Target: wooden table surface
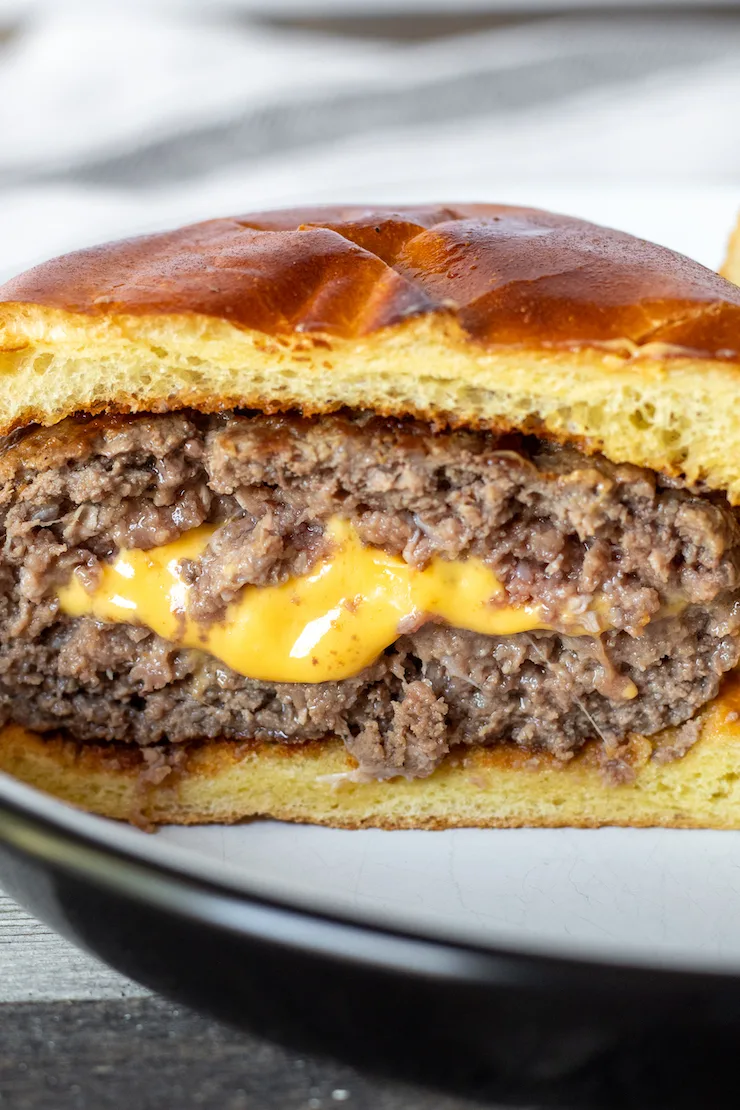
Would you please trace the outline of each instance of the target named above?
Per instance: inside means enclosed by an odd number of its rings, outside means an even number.
[[[342,1065],[302,1056],[240,1032],[161,999],[83,953],[21,910],[10,898],[0,893],[0,1110],[187,1110],[328,1110],[346,1105],[347,1110],[464,1110],[480,1105],[364,1076]]]

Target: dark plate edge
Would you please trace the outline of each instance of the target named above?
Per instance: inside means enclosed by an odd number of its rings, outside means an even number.
[[[227,931],[247,939],[264,940],[321,956],[375,966],[384,970],[481,985],[561,989],[601,990],[628,994],[644,992],[667,994],[690,987],[709,992],[740,986],[740,973],[644,965],[489,947],[463,941],[436,939],[404,929],[369,923],[347,916],[297,908],[277,899],[230,890],[215,881],[182,872],[158,860],[147,859],[126,849],[104,845],[82,830],[65,828],[49,816],[28,812],[21,803],[0,796],[0,841],[20,855],[32,859],[49,873],[61,872],[145,905],[152,905],[209,927]]]

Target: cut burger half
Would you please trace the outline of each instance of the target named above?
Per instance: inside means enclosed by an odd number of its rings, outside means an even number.
[[[4,541],[0,577],[0,768],[89,810],[141,823],[231,821],[259,815],[356,827],[648,824],[740,827],[740,689],[735,678],[740,650],[740,291],[694,262],[621,233],[534,210],[482,205],[411,209],[309,209],[226,219],[76,253],[35,268],[0,289],[0,484]]]

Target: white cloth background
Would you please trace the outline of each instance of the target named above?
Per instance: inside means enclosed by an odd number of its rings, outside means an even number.
[[[638,15],[549,17],[496,30],[410,44],[309,32],[236,16],[232,5],[168,1],[124,4],[3,0],[0,17],[20,20],[20,28],[0,49],[0,277],[77,245],[203,217],[304,201],[428,198],[536,199],[543,184],[578,183],[608,189],[661,185],[669,198],[689,185],[736,185],[740,207],[740,8],[713,15],[672,11],[651,18]]]

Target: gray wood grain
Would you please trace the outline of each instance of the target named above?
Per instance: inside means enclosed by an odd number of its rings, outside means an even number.
[[[156,998],[115,1001],[0,1005],[0,1107],[16,1110],[178,1110],[196,1106],[201,1110],[340,1110],[471,1110],[479,1104],[365,1076],[344,1065],[304,1057],[231,1029]]]
[[[0,893],[0,1110],[170,1110],[197,1107],[201,1110],[329,1110],[343,1106],[356,1110],[471,1110],[478,1104],[364,1076],[345,1065],[299,1055],[227,1027],[158,998],[79,951]]]
[[[0,892],[0,1003],[49,1000],[94,999],[119,998],[146,995],[146,991],[75,948],[68,942],[24,912],[9,898]]]

